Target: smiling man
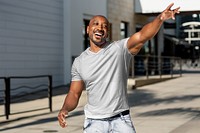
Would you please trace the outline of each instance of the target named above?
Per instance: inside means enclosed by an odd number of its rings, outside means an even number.
[[[121,40],[115,41],[111,43],[107,41],[109,29],[109,23],[106,17],[99,15],[95,16],[91,19],[88,27],[87,28],[87,33],[89,34],[90,42],[90,47],[84,51],[81,55],[76,58],[73,63],[71,72],[72,76],[72,80],[69,92],[66,97],[63,105],[58,115],[59,123],[61,127],[66,127],[67,125],[65,120],[65,116],[71,111],[77,107],[79,99],[83,90],[86,89],[88,98],[87,103],[84,109],[85,115],[84,132],[87,133],[134,133],[136,132],[130,117],[129,111],[129,107],[127,97],[127,83],[129,63],[130,59],[139,52],[142,47],[146,41],[150,39],[157,33],[161,26],[164,21],[171,18],[174,19],[174,15],[179,12],[179,7],[172,10],[173,2],[160,14],[151,22],[147,24],[138,32],[127,38]]]
[[[91,19],[91,20],[88,27],[87,28],[87,32],[89,35],[90,41],[101,48],[103,46],[106,44],[106,40],[108,36],[108,29],[109,23],[107,19],[103,16],[99,15],[95,16]]]

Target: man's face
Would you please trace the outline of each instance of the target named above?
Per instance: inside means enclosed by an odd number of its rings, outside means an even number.
[[[108,36],[108,26],[109,24],[107,19],[102,16],[94,16],[96,17],[92,18],[90,22],[88,27],[87,28],[87,32],[89,35],[89,37],[92,43],[94,43],[96,45],[100,46],[106,43],[106,39]]]

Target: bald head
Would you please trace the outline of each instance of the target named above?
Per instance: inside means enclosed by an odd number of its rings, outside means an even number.
[[[90,19],[90,23],[96,19],[99,18],[103,18],[107,23],[108,25],[109,23],[109,22],[107,18],[105,16],[101,15],[96,15],[94,16]]]

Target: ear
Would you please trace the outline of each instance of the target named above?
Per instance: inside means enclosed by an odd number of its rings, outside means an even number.
[[[109,24],[107,31],[107,35],[106,38],[110,39],[111,31],[111,25],[112,27],[111,23],[107,23]]]
[[[89,26],[87,26],[87,34],[89,34]]]
[[[110,34],[110,31],[108,27],[107,34],[106,38],[109,38]]]
[[[109,36],[109,33],[107,33],[106,38],[110,37]]]

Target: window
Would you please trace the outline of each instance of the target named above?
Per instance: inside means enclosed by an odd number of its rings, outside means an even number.
[[[84,22],[83,25],[84,23],[83,28],[83,32],[82,30],[83,34],[83,36],[84,40],[83,38],[84,49],[87,49],[89,46],[89,38],[87,32],[87,26],[89,25],[89,21],[91,20],[84,19],[83,22]]]
[[[121,34],[120,32],[121,38],[121,39],[129,37],[128,36],[128,23],[126,22],[121,22],[120,24]]]

